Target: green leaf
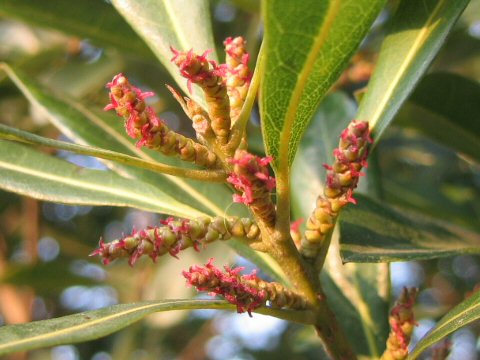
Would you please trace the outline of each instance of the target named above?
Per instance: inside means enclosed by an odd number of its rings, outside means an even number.
[[[432,345],[458,329],[476,320],[480,319],[480,292],[477,291],[464,301],[450,311],[439,321],[437,325],[424,336],[416,345],[407,358],[407,360],[412,360],[417,359],[422,352]]]
[[[261,110],[263,131],[268,154],[274,157],[276,170],[286,174],[293,160],[301,137],[320,101],[337,78],[368,31],[384,4],[384,0],[336,0],[322,1],[310,0],[298,2],[287,0],[265,0],[263,4],[265,29],[264,46],[264,77],[261,86]]]
[[[221,182],[225,181],[225,173],[212,170],[205,171],[190,169],[185,169],[174,167],[149,160],[145,160],[120,153],[94,147],[74,144],[67,142],[49,139],[37,135],[0,124],[0,139],[12,140],[35,145],[41,145],[73,152],[79,154],[87,155],[120,163],[172,175],[196,179],[200,178],[206,181],[217,181]]]
[[[160,159],[161,162],[168,162],[168,158],[161,155],[148,155],[135,146],[132,139],[128,138],[123,128],[122,121],[115,116],[107,116],[101,118],[80,104],[54,94],[43,88],[32,79],[19,71],[8,66],[2,67],[12,80],[32,104],[36,106],[36,110],[41,112],[64,134],[79,144],[94,146],[136,156],[143,159],[152,161]],[[132,177],[162,188],[166,192],[174,194],[177,200],[208,214],[223,214],[226,207],[229,203],[220,207],[211,200],[217,198],[213,195],[210,199],[200,191],[212,184],[206,184],[195,182],[194,185],[182,179],[161,174],[156,174],[143,170],[112,163],[106,163],[116,172],[127,177]],[[216,184],[215,189],[216,193],[224,196],[218,197],[224,201],[229,198],[224,195],[229,193],[226,189]],[[185,218],[190,215],[184,214]]]
[[[455,150],[467,155],[478,162],[480,162],[480,117],[480,85],[476,82],[452,73],[434,73],[426,76],[419,84],[409,99],[408,106],[403,107],[399,114],[399,120],[401,124],[418,129],[426,135]]]
[[[338,254],[338,237],[335,232],[327,260],[325,271],[322,272],[322,281],[328,300],[348,337],[356,340],[352,344],[356,353],[374,358],[379,356],[385,344],[389,329],[387,320],[388,308],[388,266],[384,264],[351,264],[343,265]],[[322,164],[332,162],[332,150],[338,146],[338,140],[341,132],[351,120],[356,110],[355,104],[347,95],[340,93],[334,93],[327,96],[320,106],[308,128],[298,150],[298,154],[292,166],[292,199],[294,219],[302,218],[306,219],[310,214],[317,196],[322,193],[324,181],[326,174]]]
[[[112,0],[113,5],[145,42],[185,92],[187,92],[186,79],[180,75],[177,67],[171,63],[172,53],[169,46],[185,51],[192,49],[197,52],[202,53],[207,50],[213,50],[209,57],[216,61],[215,48],[211,27],[208,0],[203,0]],[[197,94],[197,98],[203,98]]]
[[[66,2],[62,0],[51,0],[44,2],[33,0],[1,0],[0,5],[0,15],[15,18],[36,25],[51,28],[74,35],[91,40],[96,44],[102,46],[111,46],[144,56],[152,56],[151,52],[143,42],[116,11],[104,1],[92,0],[85,0],[73,2]]]
[[[158,213],[171,213],[180,216],[199,216],[201,213],[177,201],[159,189],[149,184],[137,181],[133,184],[131,179],[126,179],[110,171],[91,170],[79,167],[57,158],[46,155],[28,147],[0,139],[0,167],[2,175],[0,179],[0,188],[42,200],[71,204],[119,206],[127,206]]]
[[[367,92],[361,101],[357,119],[369,121],[372,129],[374,141],[377,142],[385,129],[392,120],[402,104],[413,89],[420,77],[426,70],[443,43],[447,34],[470,0],[463,0],[452,1],[448,0],[404,0],[400,4],[393,19],[389,33],[383,42],[376,67],[368,86]]]
[[[25,324],[0,326],[0,355],[20,351],[24,351],[44,347],[88,341],[102,337],[124,328],[150,314],[162,311],[201,309],[214,309],[235,310],[234,306],[224,301],[208,300],[163,300],[116,305],[97,310],[85,312],[53,319],[33,322]],[[260,308],[256,312],[303,323],[311,323],[306,315],[311,316],[310,312],[303,312]]]
[[[466,230],[460,227],[433,219],[408,210],[395,209],[360,195],[356,195],[358,202],[357,206],[347,206],[342,212],[339,219],[341,236],[341,254],[344,262],[384,262],[422,260],[454,255],[464,253],[480,254],[480,235]]]

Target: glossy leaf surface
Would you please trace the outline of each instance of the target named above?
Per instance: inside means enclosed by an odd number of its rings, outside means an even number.
[[[100,309],[52,319],[33,322],[24,324],[4,326],[0,327],[0,355],[18,351],[22,351],[51,346],[81,342],[96,339],[124,328],[150,314],[162,311],[201,309],[218,309],[233,310],[234,306],[224,301],[206,300],[164,300],[116,305]],[[263,308],[257,312],[287,319],[291,314],[295,316],[295,312]],[[301,314],[298,318],[300,322],[309,322]]]
[[[479,319],[480,319],[480,292],[477,291],[450,311],[438,322],[436,326],[432,329],[420,340],[407,358],[407,360],[413,360],[418,358],[421,353],[429,347],[447,336],[453,332]]]
[[[274,157],[277,170],[286,171],[292,162],[301,137],[319,103],[338,76],[366,34],[384,4],[384,0],[338,0],[320,1],[312,0],[297,2],[286,0],[267,0],[263,2],[265,30],[264,45],[264,77],[261,86],[261,104],[262,123],[267,153]]]
[[[361,102],[357,119],[370,122],[373,132],[374,142],[378,141],[384,130],[393,119],[395,115],[422,75],[426,70],[443,43],[447,35],[469,1],[465,0],[452,1],[448,0],[427,0],[423,1],[411,0],[406,0],[401,2],[393,19],[389,33],[383,42],[373,76],[368,85],[368,90]]]
[[[187,94],[186,79],[179,75],[178,68],[170,61],[173,55],[170,47],[185,51],[192,49],[200,54],[208,50],[214,50],[208,57],[216,61],[215,48],[211,27],[208,1],[204,0],[111,0],[114,6],[150,48],[164,66]],[[197,97],[202,98],[198,93]]]
[[[384,262],[422,260],[465,253],[480,254],[480,235],[462,228],[421,215],[414,212],[392,208],[361,195],[355,195],[359,203],[355,206],[347,206],[343,211],[339,219],[341,235],[341,249],[342,259],[346,262]]]
[[[118,206],[127,206],[159,213],[176,213],[178,217],[187,214],[193,216],[202,214],[201,213],[179,202],[159,189],[148,184],[137,181],[135,186],[132,186],[132,182],[110,171],[92,170],[79,167],[60,159],[46,155],[34,149],[5,140],[0,140],[0,167],[2,175],[0,179],[0,187],[5,190],[14,192],[42,200],[70,204]]]

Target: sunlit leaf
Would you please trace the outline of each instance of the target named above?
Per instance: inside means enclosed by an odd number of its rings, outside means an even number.
[[[432,345],[439,341],[453,332],[479,319],[480,319],[480,292],[477,291],[464,301],[450,311],[437,323],[435,327],[428,332],[416,345],[407,358],[407,360],[413,360],[418,358],[422,352]]]
[[[202,53],[207,50],[213,50],[209,57],[216,61],[215,49],[211,27],[208,1],[204,0],[112,0],[113,5],[145,42],[177,82],[187,93],[186,80],[179,73],[178,68],[170,61],[172,57],[171,46],[184,51],[193,49],[197,52]]]
[[[0,355],[44,347],[88,341],[102,337],[124,328],[150,314],[163,311],[203,309],[216,309],[233,310],[234,306],[224,301],[206,300],[165,300],[163,301],[155,301],[116,305],[97,310],[80,313],[53,319],[33,322],[24,324],[4,326],[0,327]],[[310,323],[304,315],[308,312],[298,312],[261,308],[257,312],[291,320],[295,317],[299,322]]]
[[[389,33],[383,42],[376,67],[373,76],[368,85],[367,93],[362,99],[357,117],[359,120],[369,121],[373,129],[374,141],[378,141],[381,135],[408,96],[439,50],[451,28],[470,0],[427,0],[423,1],[413,0],[403,0],[400,4],[393,19]]]
[[[297,2],[286,0],[265,0],[263,4],[265,29],[264,46],[264,77],[261,86],[261,109],[263,130],[268,154],[275,158],[275,167],[284,174],[293,161],[299,141],[314,112],[324,95],[335,81],[366,34],[384,4],[384,0],[338,0],[320,1],[312,0]]]
[[[31,148],[10,141],[0,140],[0,167],[2,175],[0,179],[0,188],[42,200],[69,204],[92,205],[127,206],[159,213],[171,213],[180,216],[199,216],[201,213],[179,202],[159,189],[148,184],[137,181],[135,186],[132,186],[132,181],[124,178],[110,171],[92,170],[79,167],[60,159],[43,154]]]

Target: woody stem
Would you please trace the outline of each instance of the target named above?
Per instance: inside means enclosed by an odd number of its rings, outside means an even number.
[[[293,242],[289,233],[276,230],[260,221],[258,224],[262,232],[262,238],[267,245],[270,254],[282,267],[285,273],[295,289],[303,294],[305,298],[312,308],[315,315],[314,326],[318,335],[322,340],[327,351],[333,359],[357,359],[351,348],[346,336],[337,321],[333,312],[329,307],[326,301],[326,297],[321,287],[318,276],[314,269],[302,259]]]

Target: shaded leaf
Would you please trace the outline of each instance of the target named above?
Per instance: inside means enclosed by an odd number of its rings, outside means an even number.
[[[172,54],[170,46],[186,51],[192,49],[202,54],[205,50],[214,50],[208,57],[216,61],[215,49],[210,21],[208,1],[204,0],[112,0],[113,5],[145,42],[185,92],[187,92],[186,79],[180,75],[177,67],[171,63]],[[203,98],[197,92],[197,98]]]
[[[465,0],[452,1],[448,0],[404,0],[400,4],[393,19],[389,33],[383,42],[376,67],[368,86],[367,92],[362,99],[357,117],[359,120],[369,121],[373,130],[373,138],[376,143],[384,131],[431,62],[443,43],[447,35],[469,1]]]
[[[33,0],[1,0],[0,5],[0,15],[16,18],[31,24],[54,29],[88,39],[101,46],[111,46],[144,56],[153,55],[149,49],[111,5],[104,1],[92,0],[85,0],[73,2],[67,2],[60,0],[51,0],[44,2]]]
[[[425,350],[429,347],[455,331],[468,324],[479,319],[480,319],[480,292],[477,291],[464,301],[450,311],[438,322],[436,326],[427,333],[416,345],[407,358],[407,360],[414,360]]]
[[[85,312],[53,319],[33,322],[25,324],[2,326],[0,330],[0,355],[44,347],[81,342],[96,339],[124,328],[150,314],[162,311],[201,309],[218,309],[233,310],[234,306],[224,301],[206,300],[163,300],[116,305],[97,310]],[[305,315],[310,313],[262,308],[257,312],[290,320],[295,317],[301,322],[309,323]]]
[[[426,76],[419,84],[410,97],[407,108],[403,108],[399,115],[399,119],[402,124],[418,129],[426,135],[455,150],[463,153],[480,162],[480,114],[480,85],[476,82],[452,73],[434,73]]]
[[[120,206],[127,206],[159,213],[171,213],[180,216],[199,216],[201,213],[177,201],[159,189],[148,184],[136,181],[134,187],[131,180],[122,177],[110,171],[92,170],[79,167],[60,159],[43,154],[33,149],[10,141],[0,140],[0,167],[2,175],[0,179],[0,188],[42,200],[70,204]]]
[[[339,219],[341,236],[341,254],[344,262],[380,262],[407,261],[429,259],[465,253],[480,254],[480,235],[450,224],[433,219],[410,211],[395,209],[360,195],[356,195],[359,203],[355,206],[347,206],[342,212]]]
[[[292,162],[302,135],[320,101],[337,78],[364,37],[384,4],[383,0],[340,0],[321,1],[311,0],[299,2],[284,0],[267,0],[263,2],[265,30],[264,45],[264,77],[261,86],[261,101],[262,125],[268,154],[275,158],[275,167],[285,173]]]
[[[15,286],[25,286],[34,287],[36,294],[57,294],[64,290],[66,286],[77,285],[94,285],[99,282],[83,276],[77,275],[67,270],[70,264],[65,261],[50,261],[52,262],[40,263],[29,265],[25,264],[19,265],[18,264],[10,265],[0,278],[0,281],[4,284],[11,284]],[[63,276],[57,276],[60,272]]]

